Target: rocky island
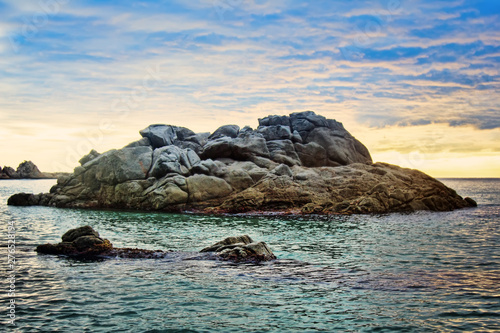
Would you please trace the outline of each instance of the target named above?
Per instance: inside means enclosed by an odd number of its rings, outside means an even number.
[[[367,148],[347,131],[341,123],[308,111],[282,116],[270,116],[260,119],[258,129],[233,125],[222,126],[212,133],[195,133],[187,128],[169,125],[152,125],[140,131],[142,138],[120,149],[111,150],[102,154],[92,151],[82,158],[72,174],[58,178],[57,183],[47,194],[17,194],[8,199],[9,205],[41,205],[74,208],[105,208],[180,212],[191,211],[203,213],[272,213],[335,214],[409,212],[421,210],[444,211],[475,206],[474,200],[462,197],[439,181],[417,170],[403,168],[385,163],[374,163]]]

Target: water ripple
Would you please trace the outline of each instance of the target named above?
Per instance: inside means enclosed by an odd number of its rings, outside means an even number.
[[[441,213],[393,214],[378,216],[314,216],[290,218],[245,216],[209,216],[59,209],[42,207],[9,207],[0,203],[0,232],[6,234],[7,222],[14,222],[17,228],[16,243],[17,332],[58,332],[203,332],[322,331],[405,332],[498,331],[500,307],[500,271],[499,232],[500,200],[498,181],[448,180],[461,194],[478,198],[479,208]],[[79,261],[63,257],[38,255],[33,250],[39,243],[58,242],[66,229],[90,224],[118,247],[136,247],[177,251],[157,260],[108,259],[97,261]],[[266,241],[280,259],[262,264],[237,264],[200,257],[198,250],[227,236],[246,233],[255,239]],[[52,181],[0,182],[0,199],[3,203],[10,194],[23,190],[47,191]],[[6,244],[1,244],[0,251],[6,257]],[[0,299],[4,304],[9,301],[2,292]]]

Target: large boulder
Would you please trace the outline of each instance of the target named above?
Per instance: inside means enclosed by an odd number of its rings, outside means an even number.
[[[282,163],[286,164],[290,166],[297,165],[302,165],[299,155],[298,155],[293,143],[291,140],[273,140],[271,141],[267,141],[267,146],[270,153],[270,159],[278,163]]]
[[[145,129],[141,130],[140,133],[143,137],[147,137],[150,141],[154,149],[169,145],[172,145],[175,139],[177,138],[174,126],[158,124],[154,124],[156,125],[151,125]]]
[[[329,165],[329,162],[325,148],[314,142],[311,142],[307,144],[295,143],[294,147],[298,157],[301,162],[303,166],[310,167],[335,166],[337,166],[341,164]]]
[[[143,191],[139,190],[137,198],[149,209],[158,210],[169,210],[169,206],[173,211],[177,211],[177,205],[187,203],[189,198],[186,178],[179,175],[169,175],[159,180],[158,180],[153,183]]]
[[[292,113],[290,116],[290,122],[292,131],[296,131],[300,134],[303,139],[307,139],[309,132],[318,127],[327,127],[328,125],[327,119],[323,116],[317,115],[312,111],[307,111],[303,112]]]
[[[367,148],[347,132],[342,134],[337,131],[333,131],[327,127],[318,127],[310,131],[307,136],[306,143],[316,143],[325,149],[329,161],[337,163],[340,165],[346,165],[356,163],[364,163],[371,164],[372,160]]]
[[[227,136],[228,137],[232,138],[236,138],[238,135],[240,129],[239,126],[235,125],[226,125],[219,127],[216,131],[207,138],[210,140],[212,140]]]
[[[233,142],[234,148],[232,156],[237,160],[250,160],[252,157],[257,156],[264,157],[268,158],[270,156],[269,151],[267,147],[265,138],[261,135],[257,133],[251,132],[245,132],[238,136]]]
[[[147,176],[152,164],[153,154],[151,147],[141,146],[142,147],[127,148],[123,148],[119,150],[112,150],[103,154],[84,165],[83,167],[95,166],[95,179],[100,182],[115,185],[130,180],[145,179]],[[88,164],[92,162],[92,166]]]
[[[292,133],[290,127],[291,126],[276,125],[273,125],[269,126],[260,126],[257,130],[258,133],[262,134],[264,138],[268,141],[273,140],[287,140],[292,138]]]
[[[282,126],[286,126],[290,127],[291,123],[290,124],[290,119],[288,116],[284,116],[273,115],[260,119],[258,119],[259,125],[259,126],[263,127],[264,126],[277,126],[281,125]]]
[[[63,234],[61,238],[63,242],[72,242],[76,240],[78,238],[84,236],[88,236],[99,237],[99,233],[89,226],[85,226],[77,228],[68,230],[67,232]]]
[[[208,141],[203,148],[203,150],[199,156],[203,159],[212,159],[223,158],[232,156],[234,144],[233,143],[234,140],[229,137],[225,136],[220,138]]]
[[[235,138],[233,138],[226,136],[216,139],[208,141],[204,147],[200,157],[203,159],[231,158],[237,160],[250,160],[256,156],[269,158],[269,151],[267,147],[265,138],[261,134],[253,132],[245,132],[241,133]]]
[[[62,237],[62,242],[57,244],[46,244],[38,246],[36,249],[37,253],[66,255],[84,258],[92,257],[108,253],[112,248],[112,244],[106,239],[101,238],[98,232],[89,226],[84,226],[67,231]]]
[[[176,173],[182,175],[189,175],[191,169],[200,162],[200,159],[196,153],[191,149],[182,149],[173,145],[162,147],[154,150],[153,159],[153,163],[151,168],[150,175],[159,179],[160,178],[170,173]]]
[[[213,199],[223,198],[227,196],[233,191],[230,185],[223,179],[211,176],[203,175],[196,175],[188,177],[186,180],[189,196],[189,202],[203,202],[208,200]]]

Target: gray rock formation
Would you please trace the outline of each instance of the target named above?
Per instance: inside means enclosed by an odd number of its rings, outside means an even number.
[[[45,205],[61,207],[100,208],[117,208],[179,212],[190,211],[213,213],[257,212],[322,213],[326,214],[353,213],[382,213],[400,211],[430,210],[441,211],[474,206],[475,202],[468,198],[464,199],[438,181],[421,172],[382,163],[373,163],[367,148],[357,140],[337,121],[307,111],[284,116],[269,116],[259,120],[259,127],[255,130],[249,127],[240,128],[235,125],[222,126],[213,133],[195,133],[186,128],[168,125],[152,125],[140,132],[142,138],[122,148],[100,154],[94,151],[83,157],[71,175],[61,177],[48,194],[19,194],[8,200],[10,205]]]

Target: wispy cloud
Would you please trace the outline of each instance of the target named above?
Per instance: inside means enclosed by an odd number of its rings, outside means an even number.
[[[64,135],[64,141],[79,140],[82,127],[92,130],[103,117],[118,119],[112,102],[132,96],[143,83],[148,68],[161,68],[162,82],[127,109],[127,115],[109,134],[117,140],[126,140],[126,131],[135,131],[151,123],[168,122],[191,127],[195,130],[211,130],[226,122],[255,125],[255,118],[270,114],[312,109],[345,122],[355,128],[407,128],[432,124],[442,124],[451,128],[476,128],[479,132],[500,129],[499,110],[500,11],[495,1],[441,1],[419,0],[344,1],[250,0],[208,0],[193,2],[169,1],[129,1],[13,0],[0,2],[0,76],[0,116],[3,134],[26,133],[23,123],[27,118],[48,128],[75,127]]]

